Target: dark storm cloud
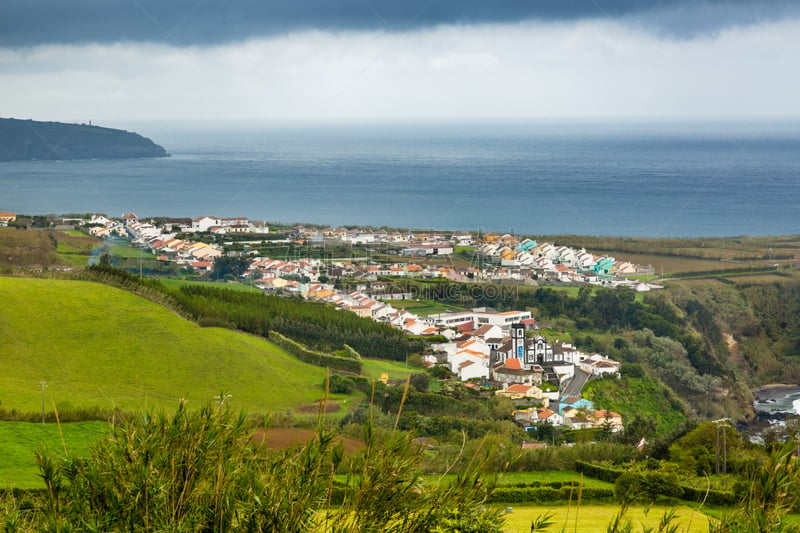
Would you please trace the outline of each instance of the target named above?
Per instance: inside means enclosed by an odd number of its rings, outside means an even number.
[[[462,25],[527,21],[571,21],[589,18],[621,19],[659,33],[675,37],[689,37],[727,27],[775,20],[798,13],[797,3],[783,0],[419,0],[47,0],[1,0],[0,5],[0,46],[26,46],[62,43],[152,41],[186,46],[224,43],[314,29],[326,31],[363,30],[405,31],[445,24]]]

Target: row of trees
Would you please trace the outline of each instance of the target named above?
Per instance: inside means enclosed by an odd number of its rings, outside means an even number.
[[[270,329],[304,344],[313,349],[328,352],[345,349],[345,345],[349,345],[361,355],[401,361],[406,359],[410,354],[421,351],[425,345],[422,341],[409,338],[401,332],[383,324],[359,317],[352,313],[340,312],[329,305],[254,293],[196,286],[184,286],[169,292],[179,306],[196,320],[211,325],[226,325],[255,334],[267,336]]]
[[[143,279],[105,264],[97,264],[83,271],[78,277],[101,282],[133,292],[172,309],[204,326],[227,327],[266,337],[271,329],[315,350],[329,352],[350,348],[365,356],[403,361],[412,354],[422,352],[426,343],[419,339],[410,338],[400,331],[381,323],[359,317],[353,313],[341,312],[329,305],[256,293],[195,285],[169,289],[155,279]]]

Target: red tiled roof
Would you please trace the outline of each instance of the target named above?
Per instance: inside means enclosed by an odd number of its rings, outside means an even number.
[[[505,391],[513,393],[525,393],[529,392],[532,388],[532,386],[528,385],[519,384],[515,384],[508,387]]]

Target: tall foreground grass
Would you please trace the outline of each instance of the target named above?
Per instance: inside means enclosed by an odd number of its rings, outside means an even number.
[[[334,483],[334,472],[346,459],[341,448],[333,444],[332,434],[321,428],[308,444],[281,451],[269,450],[250,443],[244,416],[208,406],[192,412],[181,405],[174,414],[142,414],[114,427],[91,450],[87,459],[42,450],[36,457],[46,489],[42,491],[4,495],[0,505],[0,526],[6,531],[230,531],[331,532],[500,531],[502,520],[498,511],[482,507],[489,490],[480,474],[480,462],[476,460],[464,475],[423,485],[421,474],[421,451],[406,434],[394,433],[379,442],[369,425],[366,431],[366,450],[348,466],[353,477],[344,485]]]
[[[379,435],[368,420],[364,428],[365,450],[348,458],[321,421],[315,437],[307,444],[280,451],[267,449],[251,441],[245,416],[220,407],[207,406],[193,412],[181,404],[173,414],[140,414],[114,426],[83,458],[61,451],[40,450],[36,457],[45,490],[4,493],[0,498],[0,527],[4,531],[120,531],[251,531],[342,533],[390,532],[395,533],[430,532],[492,533],[501,531],[505,520],[499,509],[486,505],[495,480],[483,473],[492,454],[491,445],[460,458],[459,473],[426,480],[422,475],[423,452],[406,433],[393,431]],[[743,500],[710,524],[709,533],[771,533],[799,531],[786,517],[798,504],[798,466],[790,448],[776,453],[749,474]],[[638,531],[626,514],[628,502],[623,501],[618,515],[608,526],[609,533]],[[657,528],[642,531],[681,532],[674,513],[667,512]],[[566,512],[576,518],[581,511],[581,482]],[[532,522],[531,531],[546,531],[555,525],[546,515]],[[335,472],[348,472],[346,482],[337,482]]]

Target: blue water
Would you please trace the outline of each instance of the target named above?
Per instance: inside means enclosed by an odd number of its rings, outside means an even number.
[[[518,123],[514,124],[402,124],[234,127],[151,125],[132,128],[165,147],[173,156],[165,159],[106,161],[45,161],[0,163],[0,210],[31,214],[86,212],[104,212],[114,216],[133,211],[140,216],[242,216],[269,221],[491,231],[539,234],[560,233],[657,236],[779,235],[800,233],[800,123],[765,124]]]

